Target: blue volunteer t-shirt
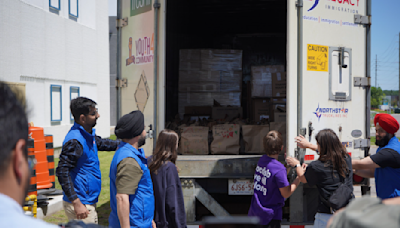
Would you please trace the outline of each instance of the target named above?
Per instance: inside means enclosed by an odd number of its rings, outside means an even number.
[[[286,169],[279,161],[264,154],[260,159],[258,163],[254,177],[254,193],[251,204],[248,214],[250,216],[255,216],[259,217],[262,225],[266,225],[272,220],[282,220],[282,208],[284,205],[284,198],[281,194],[279,188],[285,187],[289,185],[287,178],[287,174]]]

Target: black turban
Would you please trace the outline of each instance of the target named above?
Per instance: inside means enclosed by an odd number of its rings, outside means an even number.
[[[115,134],[118,138],[123,139],[131,139],[141,135],[144,129],[144,116],[141,111],[133,111],[130,113],[125,115],[119,119],[115,128]]]

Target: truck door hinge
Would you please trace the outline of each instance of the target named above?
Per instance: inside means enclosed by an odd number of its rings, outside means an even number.
[[[371,87],[371,78],[369,77],[354,77],[354,87]]]
[[[128,24],[128,17],[126,17],[122,19],[118,19],[117,18],[116,23],[117,28],[121,28],[127,26]]]
[[[360,149],[369,148],[370,146],[370,140],[368,139],[358,139],[354,140],[354,149]]]
[[[296,7],[303,7],[303,1],[296,1]]]
[[[367,25],[371,25],[371,16],[364,16],[357,14],[355,15],[354,16],[354,23],[357,24]]]
[[[125,78],[121,79],[116,79],[116,87],[120,88],[124,88],[128,86],[127,81],[127,79]]]

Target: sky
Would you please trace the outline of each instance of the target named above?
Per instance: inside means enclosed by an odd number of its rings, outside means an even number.
[[[399,10],[400,8],[400,0],[372,0],[372,15],[371,38],[371,75],[372,85],[375,86],[375,70],[376,56],[377,58],[377,80],[378,86],[385,90],[399,90],[399,48],[400,18]]]
[[[375,69],[377,69],[377,84],[384,90],[399,90],[399,44],[400,22],[400,13],[398,12],[400,8],[400,0],[372,0],[372,16],[371,39],[371,82],[374,87],[375,85]],[[117,0],[109,0],[109,16],[116,16],[117,12]],[[376,63],[377,58],[377,67],[375,67]]]

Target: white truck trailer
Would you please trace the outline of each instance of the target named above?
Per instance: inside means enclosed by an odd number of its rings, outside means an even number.
[[[283,64],[287,72],[286,122],[286,142],[287,154],[298,158],[303,162],[310,162],[319,158],[313,151],[299,149],[293,140],[296,135],[301,134],[315,144],[315,134],[321,129],[330,128],[335,131],[353,159],[359,159],[369,155],[370,125],[370,78],[371,0],[209,0],[205,1],[163,0],[118,0],[118,60],[118,117],[138,108],[144,113],[146,125],[150,127],[149,132],[149,139],[145,148],[146,154],[150,155],[156,140],[157,133],[164,129],[166,121],[172,119],[178,111],[178,93],[179,49],[234,49],[243,50],[243,82],[250,77],[249,68],[254,65]],[[251,190],[244,188],[237,188],[237,184],[251,183],[259,155],[179,155],[177,164],[184,194],[188,224],[198,224],[204,216],[212,215],[219,216],[247,214],[251,199]],[[317,206],[317,190],[307,185],[300,185],[294,194],[285,202],[283,224],[290,225],[312,225]],[[366,195],[369,191],[368,180],[363,180],[362,193]],[[246,105],[243,93],[241,104]],[[228,190],[236,187],[234,192]]]

